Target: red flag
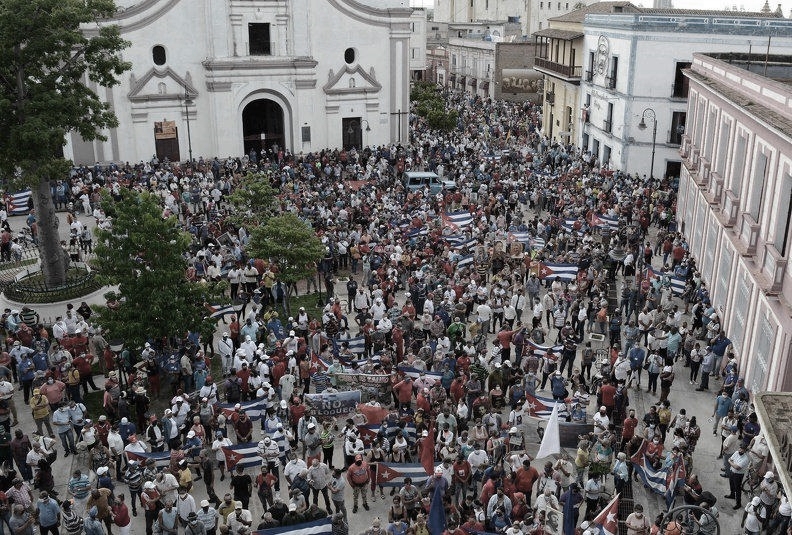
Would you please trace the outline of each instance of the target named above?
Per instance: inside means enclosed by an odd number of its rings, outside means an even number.
[[[434,451],[435,447],[434,438],[434,431],[432,427],[428,431],[428,436],[422,437],[418,440],[419,455],[419,459],[427,474],[432,475],[434,472]]]
[[[373,407],[367,404],[359,403],[356,408],[365,416],[368,423],[371,424],[381,424],[383,420],[388,416],[390,410],[379,407]]]

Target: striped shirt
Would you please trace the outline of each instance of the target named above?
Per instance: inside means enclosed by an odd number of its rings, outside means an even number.
[[[91,484],[88,476],[83,474],[78,478],[73,477],[69,480],[68,485],[69,492],[77,499],[84,499],[88,497],[91,489]]]

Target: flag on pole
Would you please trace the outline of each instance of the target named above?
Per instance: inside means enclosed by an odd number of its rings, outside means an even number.
[[[555,403],[549,420],[544,432],[540,446],[536,458],[539,459],[548,457],[561,452],[560,441],[559,418],[559,403]]]
[[[405,477],[410,477],[414,485],[421,487],[429,477],[423,465],[419,463],[411,464],[378,462],[377,467],[376,480],[377,484],[386,487],[403,487]]]
[[[639,448],[631,458],[635,472],[650,490],[665,497],[667,506],[672,505],[677,492],[685,482],[686,474],[684,463],[681,457],[673,457],[665,462],[659,469],[655,469],[645,457],[649,442],[645,439]]]
[[[596,516],[592,522],[592,524],[598,527],[601,535],[618,535],[618,513],[619,499],[620,495],[616,494],[606,507]]]
[[[213,305],[209,304],[205,306],[209,312],[211,318],[221,318],[227,315],[236,314],[236,311],[233,305]]]
[[[442,535],[447,527],[445,510],[443,502],[443,487],[440,485],[435,485],[431,502],[427,524],[430,535]]]

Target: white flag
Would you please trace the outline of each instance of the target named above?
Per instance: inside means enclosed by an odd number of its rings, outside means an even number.
[[[544,458],[561,452],[560,441],[559,418],[559,403],[556,403],[551,414],[547,425],[545,429],[540,447],[536,457],[538,459]]]

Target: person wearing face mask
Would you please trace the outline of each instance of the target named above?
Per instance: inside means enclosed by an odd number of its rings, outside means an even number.
[[[201,522],[199,520],[196,512],[190,512],[188,515],[187,523],[185,527],[185,535],[206,535],[206,530],[205,525]]]
[[[367,488],[370,477],[369,465],[363,459],[362,454],[357,454],[353,463],[349,467],[347,471],[347,479],[353,489],[353,514],[357,513],[359,497],[362,497],[363,507],[366,511],[370,510],[367,501]]]
[[[60,405],[64,401],[64,397],[66,389],[66,384],[59,380],[56,380],[52,377],[48,377],[46,383],[39,388],[41,394],[46,397],[49,403],[51,412],[54,412]]]
[[[48,492],[42,491],[35,506],[37,519],[39,526],[41,535],[45,535],[50,532],[54,535],[58,535],[58,529],[61,519],[61,509],[57,502],[49,496]]]
[[[47,399],[40,391],[40,389],[33,389],[33,395],[30,399],[30,405],[38,434],[43,436],[42,425],[45,425],[48,431],[50,436],[54,437],[53,429],[50,423],[50,415],[51,411],[49,403]]]
[[[634,506],[634,511],[628,516],[626,521],[627,533],[629,535],[649,535],[650,523],[643,513],[643,506],[637,502]]]

